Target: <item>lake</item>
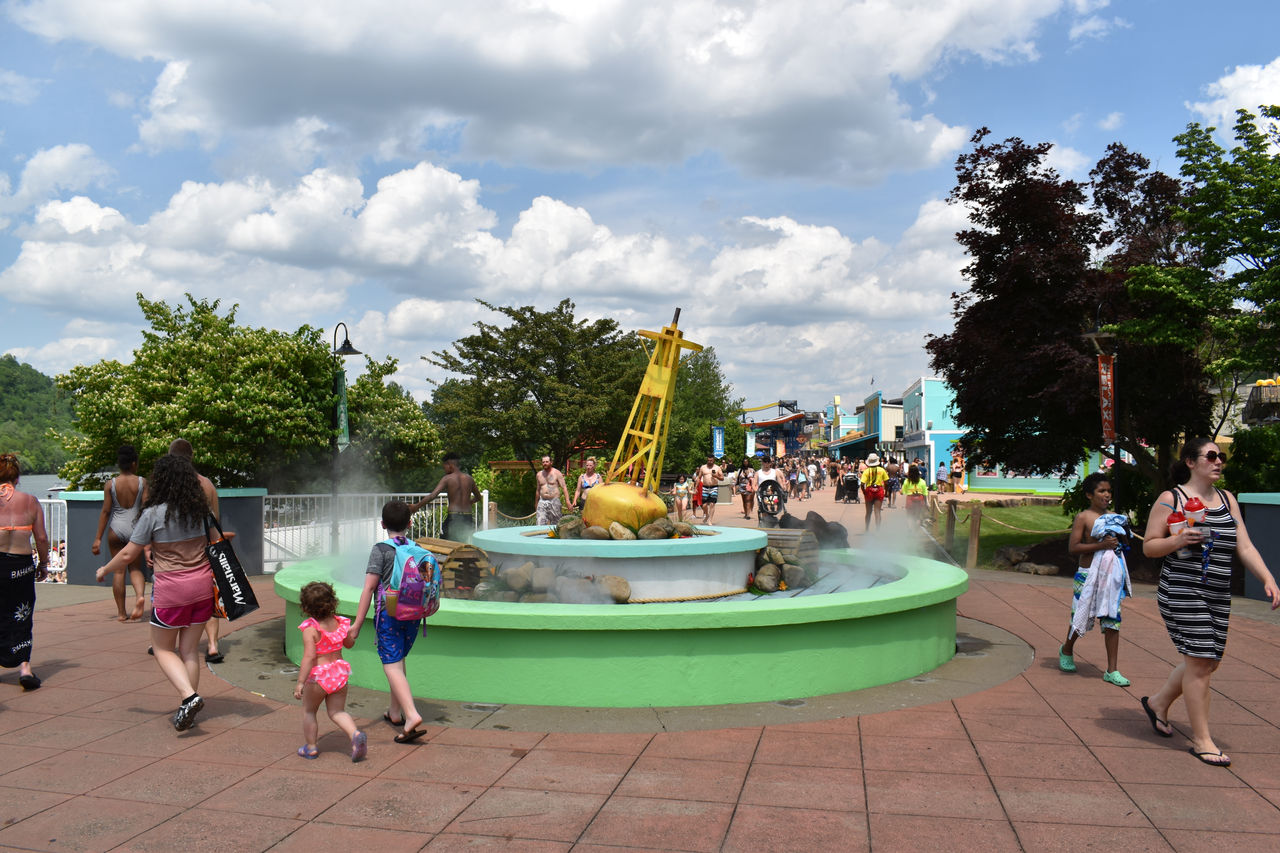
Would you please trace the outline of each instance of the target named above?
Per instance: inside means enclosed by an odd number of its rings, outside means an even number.
[[[21,475],[18,488],[40,499],[54,497],[48,493],[49,488],[60,487],[65,488],[69,483],[56,475],[40,474]]]

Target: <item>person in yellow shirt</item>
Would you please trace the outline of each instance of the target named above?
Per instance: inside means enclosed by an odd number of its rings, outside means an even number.
[[[865,523],[864,532],[869,531],[873,510],[877,529],[881,527],[881,519],[882,508],[889,476],[885,468],[881,465],[879,455],[872,452],[866,459],[867,468],[862,472],[860,479],[866,503]]]
[[[923,517],[928,487],[917,464],[909,466],[907,476],[902,485],[902,490],[908,515],[918,524]]]

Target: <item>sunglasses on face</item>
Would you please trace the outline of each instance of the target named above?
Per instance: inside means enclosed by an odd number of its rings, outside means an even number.
[[[1203,458],[1211,462],[1222,461],[1224,464],[1227,460],[1225,454],[1217,451],[1209,451],[1203,454]]]

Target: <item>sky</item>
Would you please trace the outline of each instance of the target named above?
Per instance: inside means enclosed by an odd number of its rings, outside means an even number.
[[[614,317],[624,329],[661,329],[679,306],[685,337],[716,349],[725,376],[748,407],[786,398],[818,410],[839,395],[848,410],[876,390],[894,398],[931,369],[923,343],[952,329],[952,294],[966,287],[955,232],[966,226],[964,210],[947,202],[957,161],[975,130],[1054,145],[1050,160],[1065,177],[1084,179],[1110,142],[1119,141],[1176,175],[1175,136],[1192,122],[1230,129],[1236,109],[1280,102],[1280,7],[1271,0],[1231,0],[1210,6],[1190,0],[591,0],[361,0],[112,0],[0,0],[0,349],[50,375],[104,359],[130,360],[145,325],[134,294],[178,304],[186,294],[238,306],[239,322],[293,331],[305,323],[331,333],[345,322],[353,345],[371,357],[400,359],[396,381],[423,400],[446,375],[420,358],[472,332],[475,321],[504,321],[475,301],[549,309],[569,297],[582,318]]]

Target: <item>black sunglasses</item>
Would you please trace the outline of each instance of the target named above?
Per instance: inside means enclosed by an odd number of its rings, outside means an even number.
[[[1202,457],[1211,462],[1219,461],[1226,462],[1227,458],[1224,453],[1217,451],[1207,451]]]

